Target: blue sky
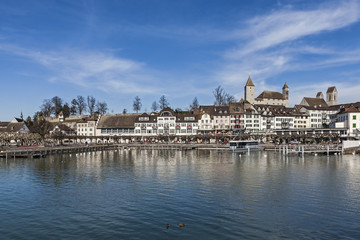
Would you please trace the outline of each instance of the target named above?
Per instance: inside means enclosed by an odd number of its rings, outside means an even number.
[[[21,110],[25,117],[38,111],[43,100],[58,96],[69,102],[78,95],[91,96],[108,103],[110,112],[119,113],[125,108],[132,112],[132,104],[135,96],[140,96],[143,104],[142,111],[150,110],[152,102],[165,95],[173,108],[186,109],[196,95],[201,105],[208,105],[214,102],[212,91],[219,85],[239,100],[243,95],[243,87],[250,73],[256,88],[256,96],[264,90],[280,91],[285,81],[290,88],[290,105],[298,104],[303,96],[315,96],[318,91],[326,92],[328,86],[337,85],[340,103],[360,101],[360,2],[356,0],[345,1],[274,1],[266,0],[238,1],[186,0],[172,1],[160,0],[52,1],[2,0],[0,6],[0,69],[1,95],[0,120],[5,121],[20,115]]]

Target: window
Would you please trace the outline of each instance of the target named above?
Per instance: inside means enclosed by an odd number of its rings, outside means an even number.
[[[195,117],[184,117],[184,120],[187,121],[194,121],[195,119]]]
[[[149,117],[139,117],[139,121],[149,121]]]
[[[356,120],[356,115],[353,115],[353,120]]]
[[[353,128],[356,128],[356,123],[353,123]]]
[[[161,112],[161,116],[172,116],[172,114],[170,112],[166,111],[162,113]]]

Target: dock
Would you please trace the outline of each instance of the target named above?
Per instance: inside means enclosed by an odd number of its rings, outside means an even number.
[[[284,155],[295,154],[299,154],[303,155],[308,154],[319,155],[317,154],[330,155],[339,155],[344,153],[344,151],[342,147],[338,146],[332,146],[328,145],[324,146],[312,145],[297,145],[293,146],[285,145],[279,145],[281,146],[270,148],[265,148],[266,151],[273,151],[278,152]]]
[[[116,145],[86,145],[84,146],[70,146],[48,147],[35,147],[23,148],[9,149],[0,152],[0,158],[7,158],[5,159],[14,158],[40,158],[45,157],[48,155],[56,154],[71,153],[85,152],[98,151],[106,150],[117,149]]]

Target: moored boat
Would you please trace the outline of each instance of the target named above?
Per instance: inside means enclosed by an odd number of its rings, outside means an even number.
[[[235,151],[251,151],[262,150],[263,148],[259,146],[259,145],[258,141],[254,140],[240,140],[238,141],[231,141],[229,142],[230,146],[230,150]]]

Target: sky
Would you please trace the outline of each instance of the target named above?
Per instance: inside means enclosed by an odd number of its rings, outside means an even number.
[[[214,104],[213,90],[220,85],[238,100],[243,99],[245,83],[250,75],[255,85],[255,94],[259,95],[263,90],[280,91],[285,82],[289,87],[290,106],[300,103],[302,97],[314,97],[319,90],[325,94],[328,87],[336,86],[339,93],[339,104],[360,101],[360,0],[326,1],[272,0],[223,0],[100,0],[96,1],[50,0],[2,0],[0,6],[0,121],[8,121],[23,114],[25,118],[39,111],[43,100],[58,96],[68,103],[77,96],[94,96],[97,100],[107,102],[110,113],[121,113],[124,108],[133,113],[133,100],[138,95],[142,102],[141,112],[150,111],[152,103],[165,95],[172,108],[187,109],[196,96],[201,106]]]

